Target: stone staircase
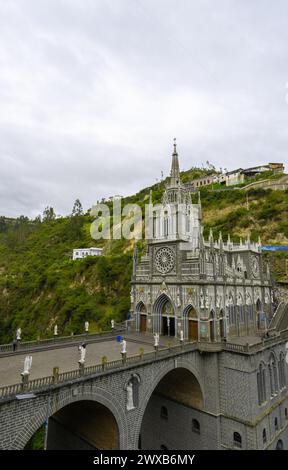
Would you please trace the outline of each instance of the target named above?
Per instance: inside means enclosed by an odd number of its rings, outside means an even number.
[[[282,331],[288,328],[288,302],[286,301],[281,301],[276,310],[269,325],[269,330],[272,329],[279,331]]]

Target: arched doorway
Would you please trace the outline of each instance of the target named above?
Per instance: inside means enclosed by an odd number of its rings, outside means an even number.
[[[119,449],[119,432],[116,420],[112,412],[105,406],[97,402],[86,400],[75,402],[62,408],[49,418],[47,438],[47,450],[91,450],[95,449],[102,450],[114,450]]]
[[[201,421],[201,412],[204,402],[202,390],[198,380],[192,372],[183,366],[170,371],[159,381],[150,397],[146,407],[142,422],[140,434],[141,438],[141,445],[143,450],[156,449],[160,449],[164,442],[168,449],[182,449],[201,448],[201,435],[191,433],[193,420]]]
[[[184,337],[190,341],[198,341],[198,315],[196,310],[192,305],[188,305],[184,310],[183,314],[184,322]]]
[[[147,312],[145,304],[141,301],[140,301],[137,306],[136,309],[137,314],[139,317],[139,328],[140,332],[146,332],[147,328]]]
[[[155,302],[153,309],[154,325],[154,331],[161,334],[165,336],[175,336],[175,314],[173,304],[169,298],[166,294],[162,294]]]
[[[214,310],[211,310],[210,315],[209,325],[210,335],[210,341],[215,341],[216,339],[216,331],[215,318],[215,314]]]

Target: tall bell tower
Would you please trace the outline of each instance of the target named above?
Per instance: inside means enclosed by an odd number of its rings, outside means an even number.
[[[197,204],[192,204],[191,195],[181,181],[177,148],[176,139],[174,139],[171,169],[169,181],[166,185],[162,200],[162,204],[153,206],[152,201],[152,195],[150,195],[149,214],[149,239],[150,243],[154,243],[166,241],[184,241],[192,243],[194,248],[199,247],[199,240],[201,236],[201,224],[202,214],[200,197]]]

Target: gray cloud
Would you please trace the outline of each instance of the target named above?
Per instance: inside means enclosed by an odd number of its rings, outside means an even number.
[[[162,169],[166,175],[169,171],[172,138],[177,135],[181,165],[184,170],[208,160],[217,166],[231,168],[271,161],[282,161],[287,164],[287,133],[288,105],[286,100],[288,76],[287,50],[288,38],[288,5],[286,0],[279,0],[275,5],[269,0],[218,0],[216,9],[214,0],[91,0],[0,0],[0,213],[13,216],[24,214],[35,217],[47,205],[53,205],[57,213],[69,213],[75,199],[79,197],[86,209],[98,199],[115,194],[131,194],[159,178]]]

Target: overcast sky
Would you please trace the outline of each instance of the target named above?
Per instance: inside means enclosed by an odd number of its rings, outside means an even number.
[[[10,216],[27,215],[33,217],[42,212],[46,205],[52,205],[58,215],[70,213],[74,200],[79,197],[86,210],[98,199],[116,194],[128,195],[156,182],[162,173],[169,174],[173,137],[177,137],[181,170],[200,165],[208,160],[217,167],[232,169],[273,161],[288,163],[288,6],[287,0],[165,0],[0,0],[0,214]]]

